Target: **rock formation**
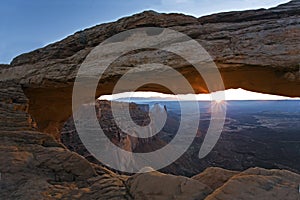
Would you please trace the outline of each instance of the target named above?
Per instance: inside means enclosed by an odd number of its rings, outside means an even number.
[[[82,116],[80,117],[86,117],[85,113],[86,111],[86,106],[92,106],[96,108],[97,115],[99,123],[104,133],[109,138],[111,142],[123,149],[130,152],[135,152],[135,150],[138,146],[142,146],[146,143],[151,143],[152,137],[143,139],[144,138],[133,137],[122,131],[118,126],[114,120],[111,108],[111,102],[107,101],[101,101],[97,100],[94,105],[86,105],[79,109]],[[62,130],[61,135],[61,141],[66,147],[72,151],[76,152],[93,162],[99,164],[99,161],[95,159],[85,147],[82,143],[80,139],[75,126],[74,119],[71,117],[65,124]],[[134,103],[128,103],[132,119],[136,123],[140,125],[148,125],[149,121],[148,113],[144,111]],[[120,106],[127,104],[122,102],[114,102]],[[133,134],[132,130],[126,130]]]
[[[240,12],[232,12],[197,18],[180,14],[160,14],[152,11],[148,11],[121,19],[115,22],[100,25],[76,33],[63,40],[26,54],[20,55],[13,60],[10,67],[2,70],[0,76],[1,80],[15,80],[22,84],[25,94],[30,100],[29,111],[36,121],[40,130],[58,135],[55,131],[61,129],[62,124],[66,121],[71,114],[71,102],[73,82],[79,66],[92,49],[107,38],[126,30],[139,27],[151,26],[171,28],[186,34],[197,41],[210,53],[220,70],[226,88],[243,88],[248,90],[290,96],[299,96],[299,50],[299,1],[296,0],[272,9]],[[167,54],[162,54],[161,57],[157,56],[157,51],[145,51],[127,55],[115,63],[113,75],[109,75],[103,81],[102,87],[97,92],[97,96],[111,93],[114,84],[122,74],[132,67],[134,63],[144,62],[148,60],[162,62],[162,56],[164,64],[173,66],[186,76],[193,86],[195,92],[202,93],[207,91],[201,77],[195,76],[194,69],[181,59]],[[140,90],[168,92],[165,88],[150,86]],[[42,116],[40,110],[44,111]]]
[[[2,199],[133,199],[162,199],[166,197],[173,199],[184,199],[188,197],[202,199],[299,199],[298,185],[300,181],[299,175],[283,170],[250,169],[232,176],[227,182],[222,176],[220,183],[205,183],[198,180],[156,173],[136,175],[132,177],[120,176],[101,166],[92,164],[77,154],[68,150],[53,137],[58,138],[62,125],[71,115],[71,105],[72,89],[77,70],[85,58],[92,49],[107,38],[122,31],[138,27],[153,26],[170,28],[184,33],[196,40],[210,53],[218,66],[227,89],[241,87],[249,90],[289,96],[300,96],[299,65],[300,1],[294,0],[288,3],[269,10],[263,10],[224,13],[198,18],[177,14],[161,14],[151,11],[145,12],[110,23],[100,25],[74,34],[63,40],[26,54],[21,55],[14,59],[10,65],[0,65],[0,171],[1,175],[0,190]],[[197,93],[208,92],[202,79],[196,76],[192,67],[174,55],[163,54],[163,61],[156,50],[148,50],[126,55],[117,60],[110,73],[102,79],[103,85],[95,95],[110,94],[117,79],[133,65],[129,62],[138,63],[147,60],[163,62],[175,68],[188,78]],[[150,85],[139,90],[169,92],[164,88]],[[168,190],[162,192],[161,188],[167,186]],[[150,187],[142,187],[145,183]],[[218,180],[217,174],[214,179]]]
[[[95,105],[86,105],[79,109],[79,112],[82,113],[82,117],[85,117],[85,110],[86,106],[95,106],[99,123],[103,131],[110,140],[112,142],[119,147],[129,152],[142,153],[152,152],[165,146],[173,137],[177,130],[179,121],[169,116],[163,129],[153,136],[146,138],[132,137],[119,128],[113,118],[111,108],[111,101],[96,100]],[[81,141],[75,126],[74,119],[71,117],[64,125],[61,134],[61,142],[70,150],[77,153],[93,163],[102,165],[86,148]],[[146,125],[150,123],[148,112],[149,110],[149,115],[158,115],[166,111],[163,107],[156,103],[151,109],[148,105],[120,102],[114,102],[114,104],[118,104],[121,106],[128,104],[133,121],[140,125]],[[191,161],[193,158],[187,154],[183,156],[170,165],[160,170],[162,172],[180,175],[193,175],[199,172],[198,166]],[[119,162],[124,162],[124,165],[129,160],[134,162],[134,158],[119,158],[115,155]],[[149,132],[154,129],[150,125]],[[127,129],[132,134],[133,130]],[[163,156],[157,159],[164,159]]]
[[[85,159],[77,154],[66,149],[62,144],[57,142],[52,136],[44,133],[37,132],[35,123],[27,112],[28,108],[28,101],[19,85],[12,82],[1,82],[0,93],[0,115],[1,119],[0,140],[0,174],[1,172],[0,186],[1,198],[6,199],[93,199],[101,198],[104,199],[128,199],[130,196],[127,192],[124,182],[121,177],[102,167],[90,163]]]
[[[162,174],[158,172],[152,172],[145,174],[138,174],[131,177],[126,181],[130,192],[135,199],[153,199],[157,200],[170,199],[203,199],[207,200],[230,199],[260,199],[264,200],[271,199],[299,199],[298,186],[300,176],[285,170],[267,170],[259,168],[251,168],[241,173],[232,171],[224,170],[220,168],[209,168],[202,173],[190,179],[188,178]]]

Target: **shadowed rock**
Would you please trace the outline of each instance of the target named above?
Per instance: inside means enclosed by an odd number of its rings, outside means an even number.
[[[164,198],[193,199],[297,199],[299,195],[298,188],[300,180],[299,175],[283,170],[267,170],[256,168],[237,174],[226,181],[230,176],[222,177],[220,182],[207,182],[200,178],[196,180],[182,177],[166,175],[156,172],[132,176],[126,183],[128,177],[115,174],[101,166],[92,164],[77,154],[68,150],[53,138],[59,138],[59,133],[63,123],[71,116],[71,106],[72,88],[78,68],[90,51],[101,42],[117,33],[134,28],[151,26],[168,27],[186,34],[199,42],[210,53],[220,70],[226,88],[242,87],[249,90],[291,96],[299,96],[299,46],[300,25],[299,12],[299,1],[295,0],[274,9],[228,13],[199,18],[177,14],[161,14],[153,12],[145,12],[110,23],[100,25],[74,34],[63,40],[26,54],[21,55],[14,59],[10,66],[0,66],[0,169],[1,175],[0,186],[1,198],[6,199],[144,199],[160,199]],[[154,50],[147,50],[123,56],[112,66],[112,70],[104,77],[102,90],[97,90],[96,95],[109,94],[119,77],[132,67],[134,63],[142,63],[146,60],[161,61],[175,68],[189,80],[197,93],[206,93],[207,89],[202,79],[195,75],[193,68],[177,56],[164,53],[158,58],[159,52]],[[139,89],[164,92],[171,92],[163,88],[152,85]],[[202,181],[214,188],[219,187],[214,191],[206,186]],[[207,177],[207,175],[200,175],[197,177]]]

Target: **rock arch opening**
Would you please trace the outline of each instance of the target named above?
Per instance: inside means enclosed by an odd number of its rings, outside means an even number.
[[[72,83],[66,83],[55,85],[50,84],[43,86],[35,87],[23,86],[24,93],[29,98],[29,111],[28,111],[37,123],[39,130],[50,134],[59,139],[59,133],[64,123],[72,114],[72,92],[73,84]],[[240,88],[250,91],[293,97],[300,97],[300,92],[299,87],[300,82],[297,80],[291,81],[286,78],[286,72],[282,72],[272,69],[267,69],[264,67],[253,67],[245,68],[247,67],[241,69],[227,70],[220,70],[224,83],[225,89]],[[189,74],[188,79],[196,93],[207,93],[204,82],[195,78],[193,74]],[[112,93],[113,83],[117,81],[117,76],[102,84],[101,90],[98,89],[95,96],[107,95]],[[169,93],[170,92],[159,88],[150,86],[146,88],[141,88],[142,91],[153,91],[165,93]],[[189,72],[189,67],[184,70]]]

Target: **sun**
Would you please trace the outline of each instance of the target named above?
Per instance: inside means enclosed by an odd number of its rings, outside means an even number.
[[[211,101],[211,106],[210,108],[211,112],[222,112],[226,111],[227,103],[225,100],[220,99],[216,99],[216,100]]]
[[[219,100],[215,100],[213,101],[217,104],[221,104],[224,103],[224,100],[218,99]]]

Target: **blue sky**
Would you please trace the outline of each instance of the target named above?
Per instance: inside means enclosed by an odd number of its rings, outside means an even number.
[[[260,8],[269,8],[289,1],[285,0],[199,0],[109,0],[43,0],[3,0],[0,4],[0,36],[1,40],[0,47],[0,63],[9,63],[15,56],[44,46],[50,43],[60,40],[69,35],[77,31],[105,22],[113,21],[119,18],[149,9],[161,12],[178,12],[196,16],[201,16],[222,11],[241,10]]]

